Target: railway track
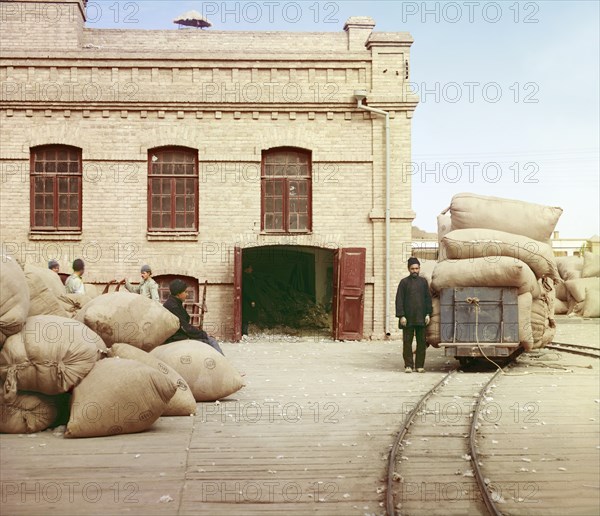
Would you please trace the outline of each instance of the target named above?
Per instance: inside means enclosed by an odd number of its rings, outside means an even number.
[[[464,374],[455,369],[445,376],[413,406],[404,411],[407,415],[390,451],[387,476],[386,507],[388,516],[400,514],[448,514],[448,505],[452,506],[455,513],[474,514],[502,514],[495,508],[494,493],[486,486],[489,482],[481,472],[475,442],[480,415],[485,409],[486,391],[502,370],[498,369],[494,372]]]
[[[596,358],[600,358],[600,349],[590,346],[578,345],[554,342],[546,346],[546,349],[550,349],[563,352]]]

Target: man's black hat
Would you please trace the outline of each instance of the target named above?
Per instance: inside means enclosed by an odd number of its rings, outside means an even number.
[[[415,264],[420,266],[420,263],[418,259],[414,257],[412,257],[408,259],[408,265],[409,269],[412,265],[416,265]]]
[[[169,285],[169,288],[171,295],[175,296],[185,291],[188,287],[188,286],[183,280],[179,279],[174,279],[176,280],[171,281]]]

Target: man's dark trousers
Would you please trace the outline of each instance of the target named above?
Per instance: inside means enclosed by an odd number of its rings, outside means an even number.
[[[426,351],[425,326],[407,326],[402,327],[403,333],[403,356],[406,367],[414,368],[412,346],[413,337],[416,335],[417,344],[416,355],[416,369],[423,368],[424,364]]]

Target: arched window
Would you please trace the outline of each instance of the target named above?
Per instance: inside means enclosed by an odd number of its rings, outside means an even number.
[[[311,232],[312,226],[311,152],[306,150],[291,148],[276,148],[262,152],[261,201],[262,208],[261,229],[266,232],[283,233]]]
[[[196,150],[180,147],[157,148],[149,150],[148,195],[148,231],[198,231],[198,158]]]
[[[82,227],[81,219],[82,191],[82,152],[79,148],[63,145],[49,145],[32,148],[30,152],[31,169],[30,178],[31,199],[30,204],[30,221],[32,230],[45,231],[81,231]]]

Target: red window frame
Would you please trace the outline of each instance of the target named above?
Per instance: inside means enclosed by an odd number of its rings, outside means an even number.
[[[292,147],[280,147],[262,151],[261,165],[261,231],[269,233],[308,233],[312,231],[312,156],[311,151]]]
[[[82,228],[82,149],[76,147],[64,145],[44,145],[30,148],[30,226],[33,231],[64,231],[81,232]]]
[[[199,190],[198,154],[196,149],[184,147],[163,147],[148,150],[148,216],[147,223],[149,232],[198,232]]]

